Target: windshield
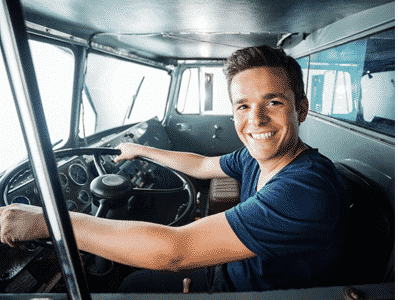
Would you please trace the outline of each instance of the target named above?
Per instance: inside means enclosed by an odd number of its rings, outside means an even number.
[[[73,53],[68,49],[36,41],[30,40],[29,45],[31,49],[34,66],[46,119],[49,132],[52,144],[59,144],[62,140],[66,141],[69,133],[70,125],[74,62]],[[27,157],[27,153],[17,115],[10,86],[2,55],[0,52],[0,84],[2,92],[0,116],[1,136],[1,140],[4,141],[0,146],[0,174],[4,172],[7,168],[16,164]]]
[[[147,66],[142,65],[125,60],[113,57],[91,53],[88,57],[88,63],[85,88],[83,94],[83,110],[81,110],[84,115],[80,120],[84,120],[84,126],[80,126],[80,137],[86,136],[112,128],[126,124],[130,124],[145,121],[155,117],[161,120],[164,116],[170,81],[170,77],[166,71]]]

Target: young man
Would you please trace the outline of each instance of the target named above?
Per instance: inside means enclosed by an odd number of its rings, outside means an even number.
[[[147,292],[182,292],[182,277],[193,277],[193,291],[260,291],[274,289],[311,287],[325,284],[331,280],[338,265],[347,232],[349,200],[344,185],[331,161],[322,156],[314,149],[310,149],[299,139],[298,132],[299,124],[305,120],[308,110],[308,101],[305,97],[301,70],[297,62],[280,50],[264,46],[243,49],[234,53],[226,64],[228,87],[233,107],[236,130],[245,147],[233,153],[219,157],[205,157],[198,154],[166,151],[133,144],[123,144],[118,147],[122,152],[115,160],[133,159],[138,155],[147,156],[167,166],[198,178],[233,177],[242,183],[241,203],[232,209],[177,228],[142,222],[101,219],[78,213],[70,213],[78,246],[82,250],[122,263],[151,270],[134,274],[124,282],[121,291]],[[16,241],[45,237],[49,236],[40,207],[9,206],[1,209],[0,223],[1,241],[11,245]],[[223,265],[215,269],[204,269],[185,276],[162,274],[152,270],[180,272],[216,265]]]

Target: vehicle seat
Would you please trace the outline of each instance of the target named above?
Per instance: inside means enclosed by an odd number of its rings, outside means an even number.
[[[351,208],[349,237],[343,258],[342,270],[338,279],[336,285],[369,284],[374,284],[393,280],[394,266],[394,210],[389,192],[381,185],[360,173],[354,169],[342,163],[335,163],[335,165],[345,183],[352,202]]]
[[[235,179],[231,178],[213,178],[210,183],[209,200],[209,209],[208,211],[209,215],[215,214],[226,210],[236,205],[240,202],[240,185]]]

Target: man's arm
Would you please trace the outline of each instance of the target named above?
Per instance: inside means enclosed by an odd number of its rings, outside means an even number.
[[[71,212],[70,215],[75,235],[79,249],[98,255],[117,262],[143,268],[176,272],[196,268],[245,259],[255,256],[255,254],[245,247],[232,230],[223,212],[181,227],[171,227],[152,223],[132,221],[122,221],[98,218],[80,213]],[[13,205],[0,208],[0,229],[2,242],[12,244],[18,241],[46,237],[48,234],[41,208],[22,205]],[[20,227],[21,222],[25,225]]]
[[[122,160],[129,160],[133,159],[137,156],[144,156],[152,159],[168,167],[199,179],[208,179],[218,177],[228,177],[223,171],[220,166],[220,157],[208,157],[192,153],[185,152],[169,151],[141,145],[128,143],[124,143],[115,148],[122,150],[122,154],[115,158],[115,162]]]
[[[220,213],[181,227],[171,227],[152,223],[132,221],[118,221],[93,217],[82,214],[71,214],[75,235],[80,249],[120,263],[147,269],[162,270],[175,272],[192,269],[249,258],[255,255],[241,243],[229,225],[224,213]]]

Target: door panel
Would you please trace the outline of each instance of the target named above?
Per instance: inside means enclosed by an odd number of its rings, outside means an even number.
[[[220,155],[229,153],[243,146],[243,145],[236,133],[233,121],[232,116],[218,115],[184,115],[176,113],[169,121],[166,128],[168,135],[174,144],[175,150],[192,152],[205,155]]]
[[[174,108],[170,108],[167,118],[166,129],[170,138],[175,146],[175,150],[193,152],[205,155],[219,155],[229,153],[243,146],[236,133],[232,117],[232,106],[229,98],[227,84],[225,76],[222,70],[222,65],[210,65],[206,66],[194,65],[188,67],[184,66],[178,71],[177,80],[180,80],[179,89],[175,94],[178,95],[174,102]]]
[[[363,134],[359,132],[349,128],[335,124],[312,113],[310,113],[305,122],[300,127],[300,135],[303,141],[312,147],[319,149],[320,152],[334,161],[349,160],[354,160],[359,161],[376,169],[393,178],[395,175],[395,145],[378,138],[374,138],[367,134]]]

